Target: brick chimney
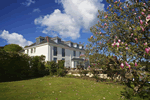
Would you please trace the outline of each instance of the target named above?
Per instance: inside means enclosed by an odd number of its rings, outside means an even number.
[[[49,40],[48,36],[46,36],[47,42],[49,42]]]

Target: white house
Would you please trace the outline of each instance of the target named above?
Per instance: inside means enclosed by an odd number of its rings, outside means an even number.
[[[36,38],[36,42],[27,47],[24,48],[24,53],[29,55],[30,56],[36,56],[45,55],[45,61],[53,61],[53,60],[57,62],[59,60],[65,60],[65,67],[76,68],[78,64],[81,64],[85,66],[83,67],[87,67],[88,65],[88,63],[83,64],[83,61],[84,59],[79,58],[80,55],[85,53],[84,46],[81,44],[74,43],[70,41],[62,41],[61,38],[57,37],[52,38],[47,36],[45,37],[41,37],[41,36]]]

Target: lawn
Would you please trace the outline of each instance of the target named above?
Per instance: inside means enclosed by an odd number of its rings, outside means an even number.
[[[120,100],[120,91],[124,90],[123,89],[123,86],[119,85],[102,83],[97,83],[93,81],[87,80],[78,79],[65,77],[51,77],[47,76],[45,77],[27,80],[10,82],[4,82],[0,83],[0,100],[80,100],[105,100]]]

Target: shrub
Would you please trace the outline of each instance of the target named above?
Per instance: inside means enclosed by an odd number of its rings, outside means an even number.
[[[50,75],[56,75],[57,73],[57,65],[55,61],[47,61],[46,66],[49,70]]]

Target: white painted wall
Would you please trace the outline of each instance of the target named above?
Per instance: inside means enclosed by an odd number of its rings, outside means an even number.
[[[45,61],[48,61],[48,45],[40,45],[42,46],[35,47],[31,47],[28,49],[29,51],[28,55],[31,56],[39,56],[44,55],[45,57]],[[34,52],[34,49],[33,49],[33,53],[31,53],[31,48],[32,48],[36,48],[36,52]],[[26,55],[27,54],[27,50],[25,50]]]
[[[71,50],[70,48],[60,47],[62,46],[56,46],[57,48],[57,56],[54,56],[53,54],[54,50],[53,52],[53,47],[56,45],[52,44],[49,44],[49,46],[46,42],[45,44],[41,44],[40,46],[36,46],[25,48],[25,52],[27,55],[27,48],[29,51],[28,55],[31,56],[36,56],[45,55],[46,59],[45,57],[45,61],[53,61],[54,58],[57,58],[57,60],[62,60],[62,58],[65,58],[65,65],[64,63],[65,67],[69,67],[69,65],[71,69],[72,68],[74,67],[74,62],[71,61],[72,58],[78,58],[79,58],[80,54],[79,56],[80,51],[82,55],[83,53],[84,55],[84,51],[76,50],[75,49],[76,53],[76,56],[74,57],[73,54],[74,49]],[[65,50],[65,57],[62,57],[62,48],[66,49]],[[31,53],[31,48],[32,48],[36,48],[36,52],[34,52],[34,49],[33,49],[33,53]]]

